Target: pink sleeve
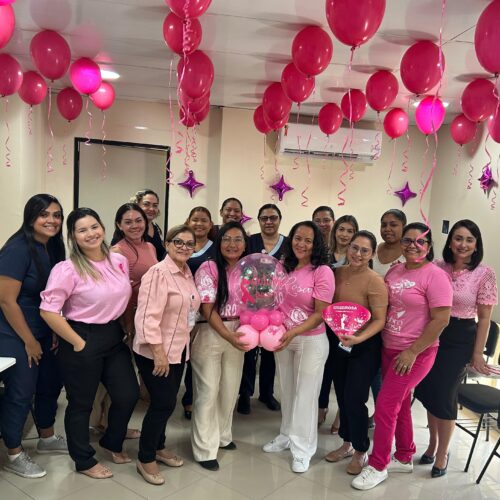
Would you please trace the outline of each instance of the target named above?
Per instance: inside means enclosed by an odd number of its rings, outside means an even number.
[[[200,266],[195,275],[195,283],[199,293],[201,301],[201,303],[215,303],[216,299],[218,279],[218,275],[216,265],[213,261],[206,261]]]
[[[335,289],[335,281],[332,269],[329,266],[323,265],[315,269],[314,274],[313,298],[330,304],[333,300]]]
[[[427,286],[426,295],[430,308],[445,307],[451,307],[453,300],[453,290],[450,276],[441,269],[435,266],[430,267],[428,268],[433,270],[429,278]]]
[[[478,292],[477,299],[477,304],[488,305],[496,305],[498,301],[498,295],[496,279],[495,271],[491,267],[486,267],[485,271],[481,279]]]
[[[137,344],[162,344],[163,340],[160,326],[167,300],[168,294],[168,282],[163,273],[158,268],[152,268],[143,275],[139,290],[137,308],[135,318],[135,325],[137,340]]]
[[[72,293],[76,284],[76,278],[78,277],[71,261],[67,260],[56,264],[51,272],[45,290],[41,292],[41,299],[40,309],[49,312],[60,313],[65,303]]]

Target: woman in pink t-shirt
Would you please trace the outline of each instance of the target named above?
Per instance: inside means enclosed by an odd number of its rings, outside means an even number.
[[[110,252],[105,240],[104,227],[97,213],[89,208],[78,208],[69,214],[67,221],[68,245],[70,249],[70,258],[58,264],[52,269],[46,288],[41,294],[41,317],[60,338],[58,356],[68,400],[65,418],[65,426],[69,452],[77,471],[95,479],[109,478],[113,475],[110,469],[94,459],[95,451],[89,441],[89,419],[99,383],[103,383],[111,398],[108,426],[99,443],[117,464],[130,463],[131,459],[122,450],[128,423],[138,398],[138,383],[132,364],[130,350],[123,341],[125,334],[119,320],[126,308],[131,295],[128,264],[124,256]]]
[[[265,452],[277,452],[290,449],[293,457],[292,468],[293,472],[304,472],[308,470],[311,457],[315,454],[317,447],[318,398],[320,390],[324,365],[328,355],[328,342],[322,317],[322,312],[332,301],[335,290],[333,272],[327,264],[327,251],[319,228],[311,220],[295,224],[291,229],[285,249],[284,265],[288,275],[283,285],[283,301],[279,308],[285,315],[284,323],[287,330],[283,336],[276,357],[281,390],[282,420],[279,435],[262,447]]]
[[[440,477],[446,474],[449,454],[449,448],[457,416],[457,404],[458,390],[466,371],[466,365],[470,364],[475,371],[487,375],[489,370],[484,359],[483,354],[488,334],[493,306],[497,303],[497,287],[495,273],[492,268],[482,265],[483,249],[482,237],[478,226],[470,220],[462,220],[453,225],[443,249],[443,260],[435,263],[452,278],[453,292],[453,303],[450,323],[440,336],[440,343],[436,360],[430,372],[415,390],[415,395],[422,403],[427,410],[430,439],[427,449],[420,459],[420,464],[434,464],[430,477]],[[474,321],[477,315],[478,322]]]
[[[411,411],[411,392],[430,371],[436,356],[439,336],[449,321],[453,294],[449,275],[431,263],[433,259],[432,236],[430,229],[423,223],[411,223],[404,227],[401,243],[406,262],[394,266],[386,273],[385,280],[389,293],[389,307],[385,326],[382,332],[382,387],[376,402],[375,413],[375,427],[372,452],[369,458],[369,463],[351,483],[354,488],[362,490],[370,489],[387,479],[388,472],[413,472],[412,458],[416,450],[413,438]],[[396,438],[396,451],[391,460],[391,450],[394,437]]]

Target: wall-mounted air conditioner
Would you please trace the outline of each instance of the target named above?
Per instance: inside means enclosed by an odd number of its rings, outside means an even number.
[[[278,154],[307,155],[320,158],[344,159],[351,161],[366,163],[372,163],[380,157],[381,152],[382,136],[381,132],[375,130],[361,129],[354,127],[353,136],[350,128],[342,127],[335,133],[328,137],[322,132],[317,125],[299,124],[290,123],[280,130],[277,146]]]

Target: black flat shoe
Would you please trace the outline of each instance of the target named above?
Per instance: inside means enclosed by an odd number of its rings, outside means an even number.
[[[434,457],[431,457],[427,455],[424,453],[421,457],[418,463],[421,465],[428,465],[434,463],[435,459],[435,455]]]
[[[244,415],[247,415],[251,413],[250,400],[250,396],[240,395],[237,406],[237,412]]]
[[[235,450],[237,447],[235,443],[231,441],[231,442],[224,446],[220,446],[219,448],[225,450]]]
[[[204,468],[211,471],[215,471],[219,470],[219,464],[217,460],[215,459],[213,460],[199,461],[198,463]]]
[[[442,477],[442,476],[446,475],[449,462],[450,455],[448,452],[447,462],[445,467],[441,469],[435,466],[432,467],[431,473],[431,477],[434,478]]]
[[[272,396],[269,398],[264,398],[261,396],[258,397],[259,401],[266,405],[269,410],[274,411],[278,411],[282,408],[281,407],[280,403]]]

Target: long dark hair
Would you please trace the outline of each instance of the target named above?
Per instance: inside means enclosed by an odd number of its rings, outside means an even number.
[[[232,229],[239,229],[245,241],[245,249],[241,257],[247,255],[248,247],[248,236],[240,223],[235,221],[231,221],[223,225],[222,225],[215,239],[215,253],[214,258],[218,273],[218,278],[216,302],[217,310],[220,312],[225,305],[228,299],[229,293],[227,276],[227,272],[226,270],[228,263],[223,256],[221,250],[222,239],[227,232]]]
[[[46,283],[48,276],[43,268],[39,255],[36,249],[36,242],[33,225],[42,212],[48,208],[53,203],[59,205],[61,212],[61,227],[58,233],[48,240],[46,247],[51,266],[52,267],[57,263],[65,259],[65,249],[62,234],[62,224],[64,220],[63,208],[57,198],[49,194],[38,194],[31,197],[27,202],[24,208],[22,225],[6,242],[2,248],[2,250],[8,246],[12,240],[18,237],[23,237],[28,246],[30,254],[38,273],[40,283]]]
[[[417,230],[424,234],[429,244],[429,250],[425,258],[430,262],[432,262],[434,258],[434,253],[432,235],[431,229],[425,224],[420,222],[413,222],[405,226],[402,233],[403,237],[410,230]]]
[[[484,254],[482,236],[479,228],[476,223],[468,219],[464,219],[456,222],[452,227],[449,233],[442,253],[444,261],[451,264],[455,262],[454,256],[450,247],[454,232],[462,227],[468,230],[476,240],[476,248],[471,256],[471,260],[467,265],[468,270],[474,270],[481,262]]]
[[[327,249],[320,230],[316,224],[311,221],[307,220],[295,224],[291,229],[285,244],[284,251],[284,260],[283,264],[287,272],[290,272],[294,270],[298,264],[298,260],[293,251],[292,242],[295,234],[299,227],[307,227],[312,229],[314,234],[312,251],[311,256],[311,263],[314,268],[328,263],[328,258]]]
[[[337,247],[336,236],[336,232],[338,228],[341,224],[348,224],[352,225],[354,229],[354,233],[359,232],[359,226],[357,221],[355,217],[351,215],[345,215],[340,217],[335,221],[330,237],[330,247],[332,255],[336,251]]]
[[[114,243],[118,243],[120,241],[125,238],[124,233],[118,226],[122,221],[124,214],[129,211],[135,211],[139,213],[145,222],[145,230],[141,236],[141,240],[144,240],[144,236],[148,228],[148,220],[146,215],[142,208],[136,203],[129,202],[124,204],[119,207],[116,213],[115,218],[115,228],[112,240]]]

